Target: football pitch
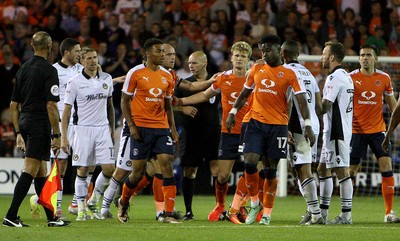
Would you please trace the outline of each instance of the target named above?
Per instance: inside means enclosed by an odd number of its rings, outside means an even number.
[[[276,198],[270,226],[264,226],[257,223],[250,225],[235,225],[227,221],[211,222],[207,220],[208,213],[214,208],[215,198],[211,196],[194,196],[193,209],[195,216],[195,220],[176,224],[168,224],[157,222],[155,218],[155,211],[153,197],[149,195],[140,195],[133,198],[129,212],[130,220],[127,224],[120,224],[116,218],[117,209],[113,206],[111,211],[115,218],[104,220],[89,220],[82,222],[76,222],[74,216],[66,212],[71,195],[65,195],[63,202],[63,208],[66,215],[72,222],[71,227],[59,228],[47,228],[44,211],[40,219],[32,219],[29,210],[29,196],[24,200],[19,213],[24,223],[29,224],[29,228],[18,228],[0,227],[0,241],[27,240],[31,241],[38,240],[79,240],[85,241],[90,240],[115,240],[119,241],[130,240],[184,241],[197,240],[221,241],[264,240],[294,240],[298,241],[305,240],[318,240],[322,241],[333,240],[339,241],[368,240],[400,240],[400,224],[383,224],[384,204],[381,196],[371,197],[355,197],[353,204],[353,225],[345,225],[303,226],[299,226],[298,222],[305,210],[305,203],[303,198],[299,196],[291,196],[283,198]],[[0,202],[1,218],[5,215],[11,201],[11,195],[0,195]],[[330,211],[330,220],[340,213],[340,199],[336,195],[332,201]],[[176,209],[184,211],[183,196],[176,196]],[[400,211],[400,199],[395,196],[395,209]],[[232,200],[232,196],[227,196],[227,205]]]

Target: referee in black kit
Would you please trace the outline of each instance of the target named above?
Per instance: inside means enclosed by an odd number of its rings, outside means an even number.
[[[27,194],[33,179],[37,195],[39,195],[45,183],[47,171],[46,163],[50,158],[50,148],[54,151],[58,153],[60,146],[59,112],[57,106],[59,99],[59,82],[57,72],[55,68],[47,62],[47,58],[51,54],[52,40],[49,34],[41,31],[34,34],[31,40],[31,44],[34,50],[34,55],[31,59],[24,63],[16,75],[16,81],[13,92],[10,106],[11,116],[17,136],[16,144],[18,149],[25,152],[24,169],[15,187],[13,199],[10,207],[3,221],[3,226],[10,227],[26,227],[29,225],[24,224],[17,215],[20,205]],[[64,221],[54,216],[51,210],[45,208],[46,215],[48,220],[47,225],[50,227],[56,227],[69,226],[71,221]]]

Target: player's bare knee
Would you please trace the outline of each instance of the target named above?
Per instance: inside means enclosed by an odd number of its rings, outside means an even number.
[[[115,170],[115,165],[111,164],[107,164],[100,166],[102,167],[102,171],[105,176],[111,177],[113,174]]]

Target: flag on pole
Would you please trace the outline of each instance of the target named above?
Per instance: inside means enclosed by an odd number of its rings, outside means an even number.
[[[50,173],[40,194],[39,197],[38,203],[49,209],[53,211],[54,215],[56,214],[57,208],[57,191],[62,189],[61,183],[61,179],[58,166],[58,159],[56,158],[53,164],[53,166]]]

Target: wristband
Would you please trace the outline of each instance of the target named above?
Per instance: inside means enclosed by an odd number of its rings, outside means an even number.
[[[16,131],[15,134],[16,135],[21,134],[21,132],[20,131]]]
[[[311,120],[309,119],[305,119],[304,122],[305,126],[310,126],[311,128]]]
[[[230,114],[236,115],[238,110],[236,109],[238,108],[232,108],[229,113]]]
[[[52,134],[51,137],[52,139],[56,138],[60,138],[61,137],[61,133],[57,133],[59,134]]]

